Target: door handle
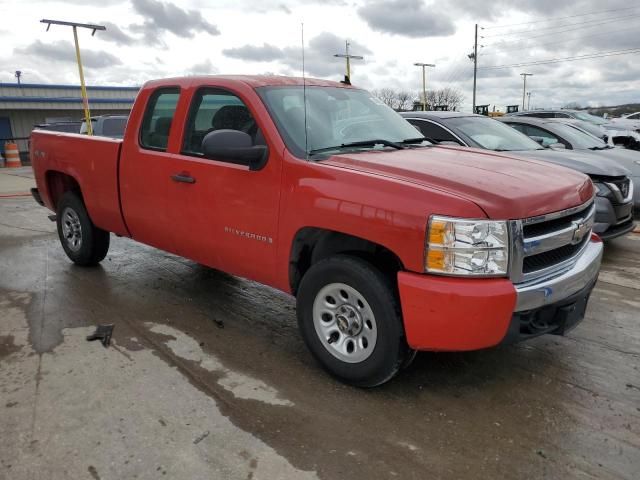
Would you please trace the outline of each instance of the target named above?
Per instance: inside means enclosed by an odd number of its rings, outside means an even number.
[[[171,175],[172,180],[176,182],[187,183],[192,184],[196,183],[196,182],[195,178],[185,174],[174,174],[176,175]]]

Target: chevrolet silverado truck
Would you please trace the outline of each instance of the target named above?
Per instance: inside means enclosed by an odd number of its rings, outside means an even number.
[[[60,242],[69,259],[81,266],[95,265],[107,256],[111,232],[235,275],[245,277],[295,295],[301,336],[317,361],[330,373],[353,386],[373,387],[389,380],[421,350],[462,351],[487,348],[545,334],[563,334],[581,321],[598,275],[603,248],[599,237],[592,233],[595,189],[589,178],[578,172],[532,160],[504,158],[487,151],[443,148],[429,144],[412,125],[361,88],[328,81],[269,76],[207,76],[148,81],[137,96],[122,140],[34,130],[31,153],[37,186],[32,195],[41,204],[54,211]]]

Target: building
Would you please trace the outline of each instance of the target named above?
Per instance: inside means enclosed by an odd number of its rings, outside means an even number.
[[[35,124],[80,120],[85,116],[82,106],[80,87],[73,85],[0,83],[0,154],[4,153],[4,143],[8,140],[16,141],[23,159],[27,159],[29,145],[28,138]],[[92,115],[115,114],[128,114],[140,87],[100,86],[89,86],[87,90]]]

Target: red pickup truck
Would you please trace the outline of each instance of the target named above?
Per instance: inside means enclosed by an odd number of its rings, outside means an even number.
[[[329,81],[263,76],[210,76],[166,79],[145,84],[135,102],[122,140],[34,130],[31,159],[37,180],[34,199],[55,212],[60,242],[71,260],[80,265],[95,265],[107,256],[110,232],[183,256],[210,267],[265,283],[296,296],[299,326],[305,342],[320,364],[339,379],[357,386],[376,386],[390,379],[421,350],[457,351],[481,349],[545,334],[562,334],[582,319],[599,270],[603,246],[591,231],[594,215],[594,187],[586,175],[534,161],[499,158],[488,152],[429,145],[415,128],[364,90]]]

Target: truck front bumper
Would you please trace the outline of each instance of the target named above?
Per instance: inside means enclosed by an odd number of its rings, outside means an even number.
[[[403,272],[398,273],[398,281],[406,339],[411,348],[419,350],[454,351],[476,350],[491,347],[501,343],[509,343],[546,333],[556,333],[561,334],[582,320],[590,293],[597,279],[603,252],[603,243],[594,236],[584,252],[571,269],[553,278],[524,285],[514,285],[508,278],[478,279],[443,277]]]

